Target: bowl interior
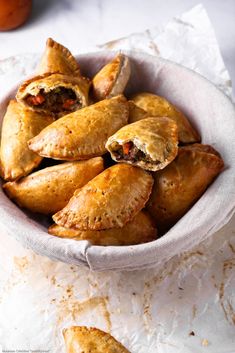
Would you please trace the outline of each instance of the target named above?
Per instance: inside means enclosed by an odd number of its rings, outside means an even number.
[[[177,254],[192,247],[223,226],[231,218],[235,203],[234,191],[235,159],[235,113],[233,105],[227,96],[226,96],[208,81],[199,75],[174,63],[145,54],[133,52],[125,52],[130,58],[132,71],[131,78],[126,89],[127,96],[140,91],[148,91],[165,97],[182,110],[201,134],[202,142],[211,145],[220,152],[225,162],[226,169],[207,190],[201,198],[183,218],[166,234],[161,238],[153,242],[134,246],[116,247],[107,247],[93,246],[85,241],[77,242],[73,240],[56,238],[47,233],[48,219],[31,215],[22,211],[8,199],[1,189],[0,194],[0,215],[1,223],[7,226],[9,232],[27,246],[39,253],[55,259],[70,263],[89,266],[94,270],[115,269],[132,269],[148,267],[164,261]],[[77,56],[83,74],[91,78],[99,69],[115,55],[113,52],[99,52]],[[5,92],[5,96],[0,102],[0,118],[2,122],[9,99],[14,97],[19,83],[8,92]]]

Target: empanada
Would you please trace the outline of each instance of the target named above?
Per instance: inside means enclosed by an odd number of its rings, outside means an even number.
[[[74,193],[74,195],[65,208],[60,211],[53,216],[53,220],[59,225],[68,228],[73,228],[81,230],[99,230],[122,227],[133,219],[138,212],[144,207],[149,198],[153,183],[153,178],[149,173],[141,169],[125,164],[117,164],[105,170],[82,188]]]
[[[66,346],[67,353],[130,353],[126,348],[113,337],[109,334],[96,328],[92,327],[89,328],[84,326],[73,326],[63,330],[63,334]]]
[[[3,185],[3,187],[8,196],[15,201],[18,205],[31,211],[46,214],[52,214],[63,208],[68,202],[72,196],[75,190],[83,186],[98,174],[103,171],[103,159],[100,157],[80,162],[72,162],[64,163],[43,169],[32,174],[15,182],[9,182]]]
[[[20,104],[12,99],[8,106],[7,111],[3,119],[1,137],[1,174],[4,180],[14,180],[26,175],[31,172],[34,168],[38,166],[42,159],[42,157],[28,149],[27,141],[36,135],[44,128],[48,125],[53,122],[53,118],[48,116],[33,112],[25,108]]]
[[[109,136],[110,136],[127,123],[128,117],[128,104],[126,100],[123,96],[118,96],[111,99],[104,100],[95,104],[63,117],[54,122],[48,129],[44,129],[38,136],[29,141],[29,148],[40,155],[56,159],[67,160],[81,160],[102,155],[106,153],[105,144]]]
[[[157,237],[157,230],[152,219],[147,212],[141,211],[133,218],[132,222],[127,223],[123,228],[118,228],[96,231],[82,231],[73,229],[65,228],[55,224],[51,226],[48,230],[49,234],[64,238],[70,238],[78,240],[88,240],[91,244],[96,245],[108,246],[132,245],[144,243],[155,240]]]
[[[37,76],[24,82],[19,88],[16,97],[18,101],[28,108],[34,111],[61,116],[75,111],[88,105],[88,95],[90,83],[86,78],[78,76],[70,76],[57,73],[53,74],[47,73],[41,76]]]
[[[129,106],[129,118],[128,122],[131,123],[144,119],[150,117],[150,114],[148,113],[143,109],[136,105],[133,101],[129,100],[128,102]]]
[[[71,76],[80,76],[80,71],[79,66],[75,58],[67,48],[48,37],[46,44],[46,48],[44,53],[41,59],[37,69],[37,75],[41,75],[45,73],[59,73]]]
[[[162,232],[166,231],[174,225],[191,207],[200,197],[213,180],[222,170],[224,165],[221,156],[211,146],[197,144],[179,148],[179,152],[177,158],[169,165],[164,169],[154,174],[154,179],[155,181],[153,189],[148,205],[148,210],[155,219],[157,224],[158,229]]]
[[[183,143],[192,143],[200,141],[200,137],[196,130],[192,126],[184,114],[180,111],[172,104],[164,98],[151,93],[143,92],[144,93],[139,93],[133,96],[132,99],[136,105],[143,109],[150,115],[155,117],[159,117],[166,116],[173,119],[177,123],[178,127],[179,137],[179,141]]]
[[[93,79],[92,83],[93,91],[93,95],[96,100],[102,100],[106,98],[110,98],[123,93],[129,79],[131,71],[130,69],[130,65],[128,57],[122,54],[118,54],[113,60],[106,65],[97,73]]]
[[[106,146],[107,150],[111,153],[112,158],[116,161],[135,165],[147,170],[154,171],[159,170],[164,168],[176,157],[178,149],[178,132],[177,125],[174,120],[166,117],[160,117],[157,119],[152,117],[124,126],[108,139]]]

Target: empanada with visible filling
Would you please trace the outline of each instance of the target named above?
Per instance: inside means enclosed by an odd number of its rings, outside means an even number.
[[[144,243],[152,241],[157,238],[157,230],[154,223],[152,219],[147,212],[141,211],[133,218],[132,222],[127,223],[123,228],[118,228],[96,231],[83,231],[67,228],[65,228],[55,224],[48,229],[48,233],[62,238],[71,238],[77,240],[88,240],[91,244],[96,245],[109,246],[132,245]]]
[[[177,125],[174,120],[164,117],[160,117],[157,119],[152,117],[124,126],[108,139],[106,146],[107,150],[111,153],[111,156],[115,161],[135,165],[147,170],[154,171],[162,169],[166,167],[176,157],[178,149],[178,132]]]
[[[15,201],[18,205],[31,211],[46,214],[52,214],[65,207],[75,191],[83,186],[98,174],[104,170],[102,157],[98,157],[86,161],[78,162],[67,162],[40,170],[16,182],[9,182],[3,185],[3,187],[8,196]]]
[[[159,117],[166,116],[173,119],[177,123],[178,127],[179,137],[179,141],[183,143],[189,143],[200,142],[200,137],[198,133],[188,120],[185,115],[172,104],[164,98],[151,93],[143,92],[144,93],[139,93],[133,96],[132,99],[135,104],[146,111],[150,116]]]
[[[52,74],[48,73],[43,74],[45,75],[37,76],[24,82],[19,88],[16,97],[19,102],[28,108],[34,111],[61,116],[75,111],[88,105],[88,95],[90,84],[89,80],[83,77],[77,76],[70,76],[57,73]]]
[[[118,54],[112,61],[107,64],[97,73],[93,79],[92,83],[93,91],[93,95],[96,100],[102,100],[106,98],[110,98],[123,93],[129,79],[131,71],[130,68],[129,58],[123,54]]]
[[[81,160],[105,154],[106,152],[105,144],[109,136],[110,136],[127,123],[128,117],[128,104],[124,96],[118,96],[111,99],[104,100],[95,104],[63,117],[54,122],[48,129],[44,129],[39,135],[29,141],[29,148],[40,155],[56,159],[67,160]]]
[[[36,135],[44,128],[48,125],[53,122],[53,118],[49,116],[39,114],[26,109],[20,104],[14,100],[10,100],[2,125],[1,138],[1,150],[0,154],[1,162],[1,174],[4,180],[14,180],[26,175],[39,165],[42,159],[39,155],[29,150],[27,141]]]
[[[74,195],[64,209],[55,214],[52,218],[59,225],[68,228],[73,228],[81,230],[99,230],[122,227],[133,219],[138,212],[144,207],[149,198],[153,183],[153,178],[149,173],[139,168],[124,164],[117,164],[105,170],[82,188],[74,193]]]
[[[67,48],[53,40],[52,38],[48,38],[46,44],[46,48],[44,53],[37,68],[37,74],[40,75],[47,73],[59,73],[71,76],[80,76],[80,71],[79,66],[75,58]]]
[[[84,326],[73,326],[63,330],[63,334],[66,346],[67,353],[130,353],[126,348],[113,337],[109,334],[96,328],[92,327],[89,328]]]
[[[147,208],[156,221],[158,229],[163,233],[172,227],[191,207],[200,197],[213,180],[222,170],[224,165],[223,161],[218,152],[214,150],[211,146],[198,144],[188,146],[180,147],[177,158],[169,165],[164,169],[154,174],[154,179],[155,181],[152,193]]]

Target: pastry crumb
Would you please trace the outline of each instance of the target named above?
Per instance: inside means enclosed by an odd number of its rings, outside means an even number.
[[[207,346],[209,345],[209,341],[207,339],[203,339],[202,342],[202,346],[206,347]]]

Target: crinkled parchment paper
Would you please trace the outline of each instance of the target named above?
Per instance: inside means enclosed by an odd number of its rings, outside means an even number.
[[[192,250],[174,258],[157,269],[129,272],[112,272],[95,273],[83,268],[78,268],[42,257],[24,248],[7,234],[7,229],[1,229],[0,238],[2,246],[0,248],[0,347],[4,350],[42,351],[60,353],[65,351],[61,331],[64,327],[77,324],[95,326],[110,332],[134,353],[235,353],[235,217],[229,224],[213,236]],[[103,45],[98,48],[125,49],[138,49],[176,61],[201,73],[230,95],[231,91],[231,84],[228,73],[224,66],[211,24],[203,7],[197,6],[179,18],[175,18],[163,29],[154,29]],[[0,62],[0,92],[12,86],[14,82],[31,73],[39,56],[29,54],[10,58]]]

